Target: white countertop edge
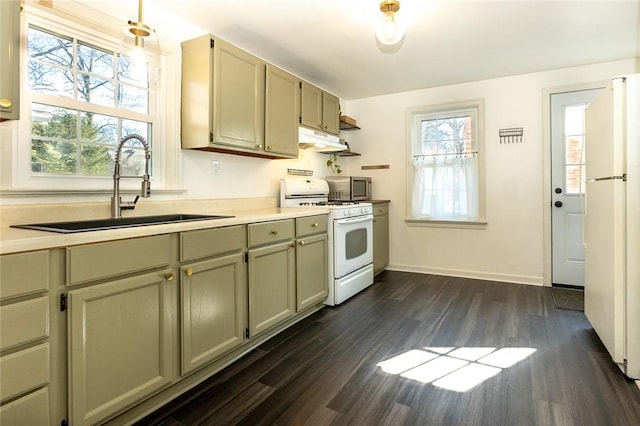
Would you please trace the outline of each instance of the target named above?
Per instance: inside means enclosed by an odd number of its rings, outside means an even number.
[[[200,214],[223,215],[233,215],[233,218],[212,219],[169,224],[163,224],[131,227],[107,230],[73,233],[67,234],[7,227],[0,228],[0,254],[6,254],[64,247],[83,244],[103,242],[154,235],[220,227],[310,216],[329,213],[329,208],[271,208],[255,210],[204,212]]]

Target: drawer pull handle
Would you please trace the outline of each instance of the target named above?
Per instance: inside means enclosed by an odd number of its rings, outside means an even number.
[[[168,273],[164,275],[164,278],[168,281],[172,281],[174,278],[174,274],[172,273]]]
[[[191,276],[193,275],[193,270],[192,268],[188,268],[185,270],[185,274],[190,277]]]
[[[270,232],[270,234],[275,235],[279,234],[278,233],[278,230],[276,229],[272,229]]]
[[[11,100],[6,98],[2,98],[1,100],[0,98],[0,107],[6,108],[10,108],[12,106],[12,102]]]

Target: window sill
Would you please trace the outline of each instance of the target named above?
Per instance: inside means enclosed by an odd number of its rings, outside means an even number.
[[[470,229],[481,230],[485,230],[488,223],[485,221],[458,221],[442,220],[420,219],[405,219],[405,223],[410,227],[428,227],[441,228],[464,229]]]

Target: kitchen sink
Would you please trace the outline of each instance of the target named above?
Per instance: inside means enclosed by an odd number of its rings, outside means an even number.
[[[176,214],[117,218],[61,222],[17,225],[12,225],[12,227],[46,231],[61,233],[73,233],[113,229],[143,226],[162,224],[180,223],[194,221],[230,218],[235,216],[221,215]]]

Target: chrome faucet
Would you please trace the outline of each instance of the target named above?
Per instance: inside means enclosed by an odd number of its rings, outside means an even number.
[[[111,214],[112,218],[122,218],[122,210],[133,210],[140,196],[144,198],[150,197],[150,185],[149,166],[151,157],[148,144],[142,136],[136,134],[132,134],[122,138],[117,148],[115,159],[113,182],[113,194],[111,198]],[[145,150],[145,171],[142,177],[141,194],[132,201],[124,203],[121,199],[119,185],[120,177],[120,165],[122,148],[125,143],[132,139],[136,139],[142,144]]]

